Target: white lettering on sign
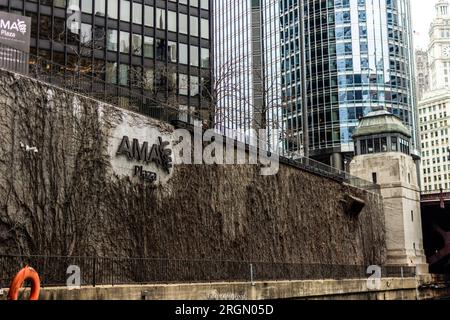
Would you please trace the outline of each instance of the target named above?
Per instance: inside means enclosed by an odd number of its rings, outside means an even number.
[[[19,19],[16,20],[18,21],[12,21],[8,20],[0,19],[0,28],[3,29],[2,32],[6,30],[19,32],[23,34],[24,35],[27,31],[27,26],[25,22]],[[13,32],[14,36],[16,35]]]

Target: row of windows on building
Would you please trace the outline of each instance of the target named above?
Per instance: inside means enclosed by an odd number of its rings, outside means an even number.
[[[123,17],[121,13],[121,18],[125,19],[130,17],[131,5],[131,1],[125,0],[54,0],[40,0],[40,4],[56,5],[54,6],[64,8],[74,6],[81,7],[82,11],[88,13],[93,13],[100,15],[106,15],[106,11],[109,17],[117,20],[118,17],[119,4],[121,12],[123,12]],[[193,7],[199,7],[205,10],[209,10],[209,0],[189,0],[189,5]],[[177,3],[188,6],[188,0],[168,0],[171,2]],[[135,1],[133,3],[133,11],[137,11],[142,4]],[[38,0],[28,0],[32,2],[38,2]]]
[[[440,163],[440,157],[435,158],[437,157],[434,156],[440,156],[441,154],[447,154],[447,148],[442,148],[442,153],[441,152],[441,148],[435,148],[431,150],[427,150],[422,152],[422,155],[424,158],[431,157],[429,156],[433,157],[432,162],[435,163]],[[441,145],[448,145],[449,139],[446,139],[446,142]],[[430,159],[426,159],[428,166],[430,163]]]
[[[144,5],[141,3],[133,3],[133,6],[141,6],[133,11],[133,17],[131,21],[136,24],[159,29],[182,34],[189,35],[193,37],[199,37],[203,39],[210,39],[209,21],[207,19],[192,15],[188,16],[187,14],[174,12],[176,11],[167,10],[167,18],[166,15],[166,10],[162,8],[155,8],[149,5]],[[121,9],[121,20],[130,22],[129,14],[129,10],[123,11]],[[75,20],[70,27],[72,29],[79,29],[79,26]],[[40,20],[46,23],[46,15],[41,15]],[[117,18],[116,16],[112,16],[112,18]],[[54,31],[58,33],[58,29]],[[128,3],[130,1],[124,1]]]
[[[448,179],[443,179],[443,177],[441,176],[435,176],[433,180],[431,177],[424,179],[424,183],[426,184],[424,187],[425,191],[439,191],[440,189],[447,190],[448,190],[450,184],[448,182],[442,183],[444,181],[448,181]],[[437,182],[442,182],[440,183],[435,183]],[[434,185],[433,183],[434,181]]]
[[[440,104],[432,106],[424,107],[419,108],[419,115],[425,115],[425,114],[433,112],[437,112],[446,111],[447,105],[445,104]]]
[[[395,114],[403,119],[410,119],[408,110],[404,110],[401,108],[407,108],[409,99],[406,94],[402,94],[388,91],[378,90],[350,90],[344,90],[337,92],[318,92],[316,87],[311,88],[312,93],[307,95],[307,98],[312,101],[315,106],[322,106],[325,104],[330,107],[337,106],[350,107],[352,103],[359,102],[363,108],[381,104],[389,103],[388,107],[392,109]],[[301,94],[301,86],[299,85],[282,89],[282,97],[283,101],[287,101]]]
[[[197,46],[174,42],[175,41],[168,41],[165,39],[155,39],[149,36],[143,36],[139,34],[130,34],[129,32],[110,29],[107,33],[107,50],[127,54],[131,53],[137,56],[143,56],[146,58],[154,58],[165,61],[168,57],[168,61],[174,63],[178,62],[182,64],[205,68],[209,68],[210,59],[209,50],[208,48],[201,48]],[[89,34],[92,27],[89,25],[85,25],[86,33]]]
[[[349,10],[342,11],[338,9],[336,12],[334,10],[312,13],[309,14],[309,18],[310,23],[306,25],[306,30],[312,30],[312,25],[324,26],[335,25],[344,25],[352,23],[351,14]],[[398,27],[399,25],[398,14],[392,12],[386,11],[386,20],[387,24],[391,27]],[[359,10],[358,15],[358,21],[355,21],[356,24],[365,25],[367,21],[367,9]],[[286,19],[286,22],[289,23],[289,20]]]
[[[438,122],[437,122],[426,125],[424,125],[420,127],[421,132],[429,130],[437,129],[445,127],[448,127],[448,120],[443,120]]]
[[[120,1],[120,17],[119,14],[119,4],[117,0],[109,0],[108,5],[108,17],[111,19],[119,19],[126,22],[131,22],[138,25],[143,25],[147,27],[155,27],[162,30],[167,30],[170,32],[178,32],[181,34],[190,35],[194,37],[200,37],[204,39],[210,39],[209,20],[194,15],[190,15],[179,12],[163,9],[165,8],[156,8],[152,6],[136,2],[124,1]],[[92,14],[94,11],[96,15],[101,17],[105,15],[105,1],[95,1],[95,7],[92,6],[92,0],[89,1],[81,0],[81,8],[82,12]],[[69,7],[75,10],[79,5],[79,0],[70,1]],[[65,1],[61,1],[60,6],[64,6]],[[41,19],[46,18],[41,16]]]
[[[330,41],[335,40],[339,41],[352,39],[358,40],[370,38],[373,40],[381,40],[378,35],[375,37],[369,34],[367,26],[363,24],[358,27],[359,32],[356,34],[352,32],[352,27],[349,25],[336,26],[328,20],[324,23],[317,24],[321,27],[317,28],[313,23],[309,23],[306,29],[306,34],[308,38],[319,40],[324,40],[329,39]],[[407,34],[400,29],[396,29],[392,27],[388,27],[386,36],[384,40],[388,40],[389,44],[398,43],[401,45],[406,40]],[[293,25],[286,28],[281,35],[284,40],[291,39],[299,34],[299,30],[298,25]],[[390,53],[394,53],[394,51],[390,51]],[[326,27],[328,23],[329,27]]]
[[[445,111],[440,113],[439,112],[439,116],[438,114],[430,115],[429,119],[426,115],[424,118],[420,117],[420,122],[422,122],[435,121],[444,118],[448,117],[447,116],[447,112]]]
[[[356,87],[373,86],[383,86],[387,88],[406,89],[408,88],[408,81],[405,76],[391,75],[387,80],[383,74],[357,73],[356,74],[350,73],[344,73],[339,75],[333,74],[325,74],[308,72],[306,79],[311,86],[316,85],[316,87],[311,87],[310,89],[332,88],[352,86]],[[287,85],[301,79],[301,74],[300,67],[294,70],[285,72],[285,74],[282,78],[282,83]],[[397,94],[398,90],[397,90],[392,94]]]
[[[428,133],[423,133],[421,136],[421,140],[425,142],[427,139],[432,138],[430,139],[439,138],[439,136],[445,137],[448,135],[449,129],[445,128],[447,129],[441,129],[439,132],[439,130]]]
[[[441,140],[437,139],[430,142],[429,141],[423,142],[422,143],[422,149],[433,147],[441,145],[448,145],[449,139],[450,138],[442,138]],[[423,138],[422,141],[424,141]]]
[[[383,74],[385,70],[390,73],[397,73],[401,75],[407,74],[408,70],[404,61],[390,60],[389,65],[382,64],[377,66],[375,71],[375,66],[371,67],[370,62],[365,60],[367,58],[340,57],[337,59],[333,58],[329,59],[323,59],[321,57],[318,59],[307,60],[310,66],[306,73],[307,76],[320,74],[326,74],[338,72],[340,73],[351,72],[358,72],[365,71],[365,73],[375,73]],[[367,67],[366,63],[369,63],[368,68]]]
[[[325,99],[314,101],[315,108],[308,109],[318,119],[310,122],[318,124],[323,123],[334,123],[338,124],[342,122],[352,121],[356,122],[371,110],[371,103],[367,102],[362,106],[357,106],[341,104],[339,108],[330,108],[330,103]],[[410,111],[405,109],[388,107],[389,112],[390,112],[404,120],[408,123],[411,118]],[[301,110],[301,105],[295,101],[294,104],[286,104],[282,110],[284,117],[294,112],[291,110]],[[372,106],[380,106],[376,103],[372,103]],[[324,107],[325,104],[327,108]]]
[[[381,137],[359,140],[360,148],[359,154],[364,155],[369,154],[389,152],[401,152],[405,154],[410,154],[410,142],[402,138],[398,137],[389,136],[389,137]]]
[[[439,166],[433,168],[433,173],[430,172],[429,168],[424,170],[424,174],[432,174],[423,178],[424,187],[425,191],[438,191],[442,188],[443,189],[448,190],[450,184],[449,182],[450,178],[450,174],[442,173],[443,172],[450,171],[450,164],[447,165]]]
[[[435,184],[433,189],[433,185],[427,185],[424,187],[425,191],[439,191],[440,189],[447,190],[448,190],[449,184],[450,183],[446,183],[444,184]]]
[[[332,1],[327,1],[327,3],[329,7],[333,5],[333,1],[336,8],[350,8],[350,0],[330,0]],[[397,8],[397,2],[393,0],[386,0],[386,7],[390,9],[394,9]],[[357,0],[358,7],[359,6],[365,6],[366,4],[366,0]]]
[[[319,97],[319,99],[327,99],[325,102],[332,105],[336,103],[343,104],[356,101],[363,102],[387,102],[395,104],[401,104],[408,105],[409,99],[406,93],[393,90],[387,86],[380,85],[380,88],[375,85],[362,84],[356,85],[347,85],[340,81],[339,87],[332,82],[321,79],[323,81],[307,79],[307,87],[310,97]],[[285,93],[281,96],[287,98],[297,94],[301,95],[302,89],[301,84],[297,83],[288,84],[282,83],[290,86],[284,88]],[[324,83],[330,83],[330,86],[324,85]],[[382,90],[384,89],[390,89],[392,90]]]
[[[178,73],[169,69],[160,70],[156,70],[152,68],[143,68],[139,66],[132,66],[125,64],[119,64],[116,62],[106,62],[106,81],[110,83],[139,88],[150,91],[160,88],[167,88],[169,92],[175,92],[179,95],[188,95],[195,97],[202,93],[208,84],[204,78],[196,76]]]
[[[424,176],[425,175],[427,175],[439,173],[447,171],[447,168],[450,168],[450,164],[444,164],[450,161],[446,158],[442,160],[443,165],[433,166],[432,168],[430,167],[423,169]],[[447,179],[447,174],[445,174],[445,179]],[[448,174],[449,180],[450,178],[450,174]],[[434,170],[431,170],[432,169]]]

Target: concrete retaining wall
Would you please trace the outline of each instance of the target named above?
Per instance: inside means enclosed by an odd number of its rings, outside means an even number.
[[[276,262],[292,262],[306,264],[351,265],[383,265],[386,257],[384,218],[381,196],[344,185],[338,182],[282,164],[276,176],[262,177],[259,166],[180,165],[175,167],[168,180],[161,184],[150,186],[115,172],[114,165],[116,155],[111,152],[111,143],[118,143],[118,132],[156,142],[154,127],[169,137],[174,128],[169,125],[126,111],[91,100],[28,78],[0,71],[0,254],[24,254],[77,256],[140,257]],[[349,196],[362,199],[366,206],[358,216],[350,215],[344,202]],[[26,153],[21,144],[37,147],[40,153]],[[66,268],[57,276],[64,279]]]
[[[249,283],[226,283],[192,284],[156,285],[136,286],[94,287],[87,287],[77,290],[67,290],[67,288],[44,288],[41,293],[41,300],[181,300],[267,300],[290,299],[334,299],[357,300],[404,300],[433,299],[441,297],[450,297],[450,286],[438,288],[419,289],[421,284],[432,281],[430,277],[426,278],[387,278],[382,280],[380,287],[374,290],[368,287],[367,279],[349,280],[300,281],[282,282],[257,282],[253,285]]]

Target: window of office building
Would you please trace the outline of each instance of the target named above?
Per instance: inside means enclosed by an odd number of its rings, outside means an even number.
[[[145,5],[144,12],[144,22],[145,26],[152,27],[154,26],[154,8],[151,6]]]
[[[154,58],[154,40],[152,37],[144,36],[144,49],[143,47],[144,53],[144,57],[149,58]]]
[[[199,48],[196,46],[190,46],[190,65],[193,66],[199,66],[199,52],[198,54]]]
[[[165,10],[163,9],[157,8],[156,11],[156,27],[159,29],[165,29],[166,27],[166,19]]]
[[[118,49],[118,34],[117,30],[111,29],[109,29],[107,33],[107,49],[113,51],[117,51]]]
[[[169,61],[172,62],[176,62],[177,60],[177,43],[175,42],[169,41],[168,44],[168,53]]]
[[[207,0],[200,0],[201,2],[201,8],[207,10],[209,9],[209,1]]]
[[[204,68],[209,68],[209,49],[205,48],[201,48],[201,67]]]
[[[168,11],[168,30],[173,32],[177,32],[177,13],[172,11]]]
[[[179,46],[179,55],[180,53],[179,62],[182,64],[188,64],[188,45],[183,43],[180,43]]]
[[[107,62],[106,65],[106,82],[114,84],[118,83],[117,82],[117,63],[115,62]]]
[[[95,14],[99,16],[105,16],[106,12],[106,0],[96,0],[94,1],[95,9]]]
[[[166,58],[166,40],[164,39],[157,39],[156,42],[156,58],[159,60],[165,60]]]
[[[209,21],[207,19],[203,19],[202,17],[201,22],[201,37],[205,39],[209,39]]]
[[[118,19],[118,0],[108,0],[108,17],[112,19]]]
[[[188,34],[188,17],[186,14],[180,13],[179,16],[179,32],[183,34]]]
[[[130,21],[130,1],[122,0],[120,0],[120,20],[128,22]]]
[[[129,83],[129,65],[124,64],[120,64],[119,67],[119,84],[125,86],[127,86]]]
[[[198,37],[199,35],[199,30],[198,21],[199,21],[198,17],[192,16],[190,16],[190,35],[193,36]]]
[[[86,44],[90,43],[92,40],[92,26],[89,24],[82,23],[81,27],[80,38],[80,42]]]
[[[120,31],[120,52],[123,53],[129,53],[130,45],[130,36],[129,32],[124,31]]]
[[[92,12],[93,3],[91,2],[94,0],[82,0],[81,3],[81,8],[82,12],[91,14]]]
[[[179,94],[182,95],[188,95],[189,90],[188,90],[189,85],[188,76],[184,74],[179,74]]]
[[[141,25],[142,23],[142,12],[143,4],[134,2],[133,5],[133,23]]]
[[[190,79],[190,95],[194,97],[198,95],[199,95],[200,91],[199,77],[195,76],[191,76]]]
[[[135,55],[141,56],[142,54],[142,36],[137,34],[133,34],[132,37],[132,53]]]

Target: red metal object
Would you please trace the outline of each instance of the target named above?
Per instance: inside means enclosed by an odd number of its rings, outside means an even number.
[[[425,205],[440,205],[442,209],[442,201],[444,204],[444,209],[445,207],[445,202],[446,202],[450,201],[450,192],[447,190],[445,190],[441,192],[435,191],[437,192],[423,192],[421,195],[421,203]]]

